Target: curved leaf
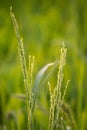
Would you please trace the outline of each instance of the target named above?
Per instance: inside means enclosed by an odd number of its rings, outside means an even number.
[[[40,94],[40,92],[43,87],[42,87],[52,73],[55,67],[57,67],[58,64],[59,62],[59,61],[57,61],[53,63],[50,63],[41,68],[40,71],[37,73],[32,91],[34,95],[34,102],[33,102],[34,104],[33,105],[35,104],[36,99],[39,94]],[[41,80],[43,76],[48,69],[49,67],[53,66],[49,73],[46,75],[45,79],[42,81],[42,83],[41,83]],[[41,84],[40,83],[41,83]],[[34,107],[33,107],[34,108]]]
[[[33,90],[33,93],[37,93],[35,92],[38,91],[38,87],[42,78],[46,71],[49,67],[54,65],[54,63],[50,63],[41,68],[39,72],[37,73],[34,84],[33,88],[32,92]]]

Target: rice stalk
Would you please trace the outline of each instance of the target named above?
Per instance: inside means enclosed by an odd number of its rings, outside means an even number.
[[[47,129],[51,130],[49,129],[53,130],[56,129],[54,130],[58,129],[58,127],[60,126],[60,122],[59,124],[61,118],[60,117],[60,111],[63,99],[64,99],[66,92],[69,81],[68,80],[66,86],[64,90],[63,96],[62,97],[61,90],[62,85],[64,74],[63,73],[63,69],[66,63],[66,59],[67,47],[66,49],[64,44],[63,42],[63,47],[61,49],[60,60],[58,69],[57,80],[57,84],[55,88],[54,89],[53,94],[51,91],[50,83],[49,85],[50,99],[50,105],[49,120],[49,128]]]
[[[18,51],[20,59],[22,70],[24,79],[24,83],[26,92],[26,101],[27,107],[28,119],[28,123],[27,127],[29,127],[26,129],[31,130],[32,128],[32,113],[31,115],[32,109],[31,111],[32,108],[32,104],[31,106],[32,100],[33,95],[31,90],[32,82],[32,76],[33,70],[34,60],[34,56],[32,59],[30,55],[29,57],[29,73],[28,75],[26,64],[25,53],[23,44],[23,40],[20,35],[17,22],[14,14],[12,11],[12,6],[10,9],[10,14],[11,18],[14,28],[18,44]],[[30,60],[33,59],[32,61]]]

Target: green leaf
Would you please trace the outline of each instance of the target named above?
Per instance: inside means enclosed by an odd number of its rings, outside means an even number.
[[[34,84],[33,88],[32,92],[33,90],[33,94],[34,93],[38,92],[38,87],[42,78],[46,71],[49,67],[54,65],[54,63],[50,63],[41,68],[39,72],[37,73]]]
[[[41,68],[40,71],[37,73],[32,91],[34,95],[34,105],[36,100],[36,99],[39,95],[43,87],[44,84],[52,73],[53,72],[55,67],[57,67],[57,66],[59,62],[57,61],[53,63],[50,63]],[[45,73],[48,70],[49,67],[53,66],[49,73],[46,75],[45,79],[43,80],[42,83],[41,83],[41,80]],[[41,84],[40,83],[41,83]]]

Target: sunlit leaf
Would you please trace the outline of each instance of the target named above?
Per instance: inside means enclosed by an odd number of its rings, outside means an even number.
[[[38,97],[42,89],[44,84],[47,80],[54,70],[54,69],[58,64],[60,62],[56,61],[55,63],[50,63],[41,68],[39,72],[37,73],[34,84],[32,91],[34,95],[34,103],[35,105],[35,101],[37,97],[37,95]],[[49,73],[45,76],[44,80],[41,82],[41,80],[45,73],[48,69],[49,67],[53,67],[52,68]],[[41,84],[40,85],[40,83],[41,83]]]

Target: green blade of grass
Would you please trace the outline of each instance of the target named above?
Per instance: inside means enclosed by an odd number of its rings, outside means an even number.
[[[57,61],[53,63],[50,63],[41,68],[39,72],[37,73],[34,84],[32,91],[34,94],[33,108],[34,108],[35,102],[41,91],[43,87],[43,86],[47,80],[53,72],[55,68],[56,66],[57,68],[57,66],[59,62],[60,61]],[[40,82],[45,73],[48,69],[50,67],[53,66],[49,73],[47,74],[45,78],[42,82],[40,86]]]
[[[38,87],[43,76],[49,67],[54,65],[54,63],[51,63],[47,64],[39,70],[39,71],[36,76],[34,83],[33,90],[32,88],[33,93],[37,93],[38,91]]]

